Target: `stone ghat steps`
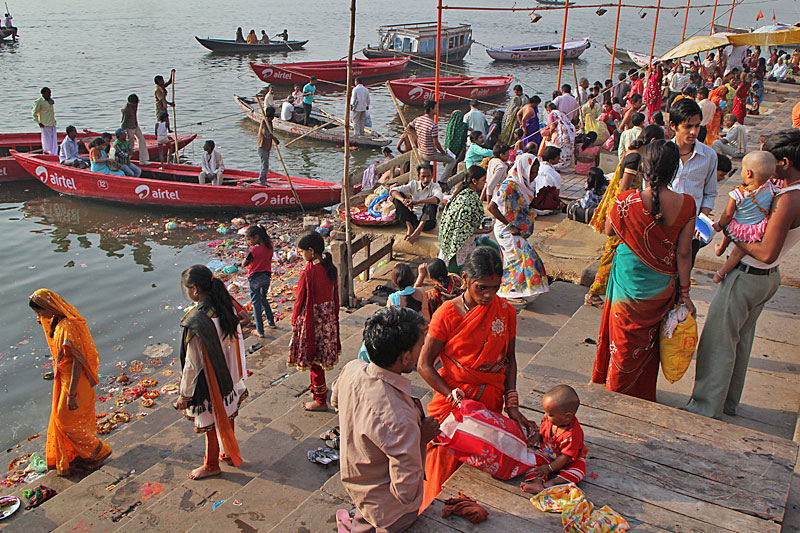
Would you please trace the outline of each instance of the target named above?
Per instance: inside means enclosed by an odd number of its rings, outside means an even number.
[[[35,510],[17,514],[5,524],[7,531],[39,531],[84,529],[110,531],[147,520],[137,527],[154,528],[164,513],[153,514],[150,508],[166,509],[165,503],[175,501],[177,510],[207,504],[208,508],[264,470],[271,456],[264,451],[288,451],[319,426],[326,425],[333,412],[307,414],[299,406],[300,398],[307,390],[309,375],[286,367],[285,360],[291,333],[286,332],[247,358],[248,368],[255,373],[247,379],[250,395],[243,405],[236,420],[236,433],[245,462],[240,470],[223,465],[223,476],[196,482],[188,479],[188,471],[202,463],[204,441],[193,430],[193,426],[168,404],[154,410],[147,416],[128,425],[106,439],[115,452],[103,467],[80,480],[61,479],[51,472],[39,482],[57,489],[60,494]],[[364,320],[378,308],[369,306],[350,314],[343,312],[340,318],[342,339],[358,353]],[[185,522],[175,525],[185,531],[189,526]],[[301,459],[310,466],[303,449]],[[289,463],[287,472],[291,475],[293,465]],[[247,345],[255,343],[251,336]],[[249,444],[250,437],[259,436]],[[192,524],[198,513],[193,512]]]

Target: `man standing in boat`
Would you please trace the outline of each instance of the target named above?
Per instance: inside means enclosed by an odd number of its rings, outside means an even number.
[[[445,164],[444,170],[439,178],[440,182],[448,179],[451,175],[456,162],[454,158],[447,154],[442,147],[438,138],[438,125],[434,118],[436,107],[436,102],[431,100],[427,100],[424,105],[424,114],[417,117],[410,123],[407,132],[418,148],[419,155],[423,162],[441,162]]]
[[[365,133],[365,127],[367,114],[370,104],[370,95],[369,90],[365,87],[361,78],[355,78],[356,85],[352,91],[350,104],[353,115],[354,134],[362,137]]]
[[[7,12],[5,16],[3,27],[6,31],[11,31],[11,36],[13,41],[16,41],[17,33],[17,28],[13,24],[13,17]]]
[[[261,169],[259,177],[259,183],[267,187],[267,176],[269,172],[269,163],[270,153],[273,143],[280,144],[279,140],[273,135],[273,130],[272,121],[275,115],[275,108],[271,106],[266,108],[264,118],[260,124],[258,134],[258,151],[261,162]]]
[[[316,83],[317,79],[316,76],[311,76],[308,83],[303,88],[303,100],[302,98],[304,114],[304,125],[309,126],[310,124],[310,119],[316,88]]]
[[[174,107],[174,102],[169,102],[167,99],[167,89],[174,81],[175,70],[173,68],[169,81],[165,82],[163,76],[159,75],[155,76],[154,81],[155,86],[154,91],[155,107],[156,121],[158,121],[162,111],[167,112],[167,106]],[[167,121],[167,125],[168,131],[172,132],[169,122],[169,115]]]
[[[41,139],[43,152],[47,154],[58,155],[58,147],[56,127],[56,122],[54,114],[54,102],[51,96],[51,90],[47,87],[41,88],[41,96],[34,101],[32,112],[33,119],[39,126],[41,130]]]
[[[135,137],[139,152],[139,159],[140,163],[145,164],[149,163],[149,151],[146,145],[143,133],[138,123],[138,107],[139,99],[136,94],[132,94],[128,97],[126,105],[122,109],[122,116],[121,127],[127,131],[127,137],[132,146]]]

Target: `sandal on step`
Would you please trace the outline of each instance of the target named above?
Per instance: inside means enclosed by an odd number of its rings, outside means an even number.
[[[601,297],[596,295],[592,295],[588,293],[585,296],[585,305],[591,305],[589,306],[599,307],[603,305],[603,301]]]
[[[326,458],[330,459],[331,462],[338,461],[340,458],[338,451],[332,448],[326,446],[318,449]]]
[[[315,450],[309,450],[307,453],[308,460],[313,463],[321,464],[326,466],[332,462],[332,459],[326,456],[325,452],[322,452],[322,448],[319,448]]]
[[[338,530],[338,533],[350,533],[352,525],[352,518],[349,511],[345,509],[339,509],[336,513],[336,518]]]
[[[326,446],[333,449],[338,450],[340,449],[340,436],[336,436],[331,439],[326,439],[325,442]]]
[[[323,440],[328,440],[333,439],[339,436],[340,433],[339,426],[335,427],[327,430],[323,433],[320,435],[320,439]]]

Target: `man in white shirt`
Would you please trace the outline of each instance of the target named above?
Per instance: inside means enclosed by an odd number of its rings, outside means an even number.
[[[562,87],[562,94],[554,99],[553,102],[559,110],[566,114],[571,119],[577,115],[579,109],[579,105],[577,99],[571,95],[571,86],[565,83]]]
[[[473,131],[479,131],[485,135],[487,130],[486,116],[478,108],[479,102],[473,99],[470,103],[470,111],[464,115],[463,121],[468,127],[468,134]]]
[[[724,125],[727,131],[724,136],[714,141],[711,148],[717,153],[721,153],[730,157],[742,157],[747,153],[746,134],[744,127],[738,123],[737,118],[732,114],[726,114],[724,118]]]
[[[404,185],[393,188],[390,193],[396,210],[396,218],[406,224],[407,232],[404,239],[413,245],[422,231],[428,231],[435,228],[439,204],[443,201],[444,197],[439,184],[432,181],[433,175],[431,166],[427,162],[417,166],[418,180],[414,180]]]
[[[198,177],[200,185],[204,185],[208,179],[211,179],[213,185],[222,185],[224,168],[222,156],[215,150],[215,144],[213,140],[209,140],[204,143],[201,161],[201,166],[202,170]]]
[[[293,120],[294,108],[294,99],[292,95],[289,95],[282,105],[281,109],[280,120],[290,122]]]
[[[689,74],[684,74],[684,68],[682,65],[678,65],[669,82],[669,94],[667,104],[667,110],[670,110],[672,102],[678,95],[682,94],[683,89],[688,85],[690,78]]]
[[[352,91],[350,103],[353,114],[354,135],[363,136],[365,132],[365,127],[367,114],[370,104],[370,95],[369,91],[363,84],[362,78],[356,78],[356,86]]]
[[[588,92],[589,83],[588,79],[584,77],[580,79],[579,85],[577,88],[577,99],[580,105],[582,106],[588,102],[589,96],[589,90]]]
[[[86,168],[90,165],[88,160],[79,156],[79,145],[76,139],[77,137],[77,131],[75,127],[69,124],[66,129],[66,136],[60,145],[59,154],[59,161],[61,165],[72,166],[79,168]]]
[[[704,143],[707,135],[707,128],[711,123],[713,121],[716,110],[716,105],[708,99],[709,91],[707,87],[700,87],[697,92],[698,102],[702,112],[701,127],[698,137],[699,141]]]

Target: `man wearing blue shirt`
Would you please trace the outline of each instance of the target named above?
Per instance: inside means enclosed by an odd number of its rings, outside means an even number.
[[[77,135],[77,131],[75,127],[71,125],[66,128],[66,136],[62,142],[59,149],[59,162],[64,165],[68,166],[72,166],[80,168],[87,168],[89,164],[88,160],[83,158],[79,157],[79,146],[76,139]]]
[[[483,112],[478,109],[479,102],[476,100],[472,100],[470,104],[470,111],[464,115],[463,121],[468,127],[468,132],[477,131],[485,135],[487,128],[486,118]]]
[[[316,82],[317,78],[315,76],[311,76],[308,83],[304,86],[303,91],[304,124],[308,126],[309,124],[312,107],[316,90]]]

